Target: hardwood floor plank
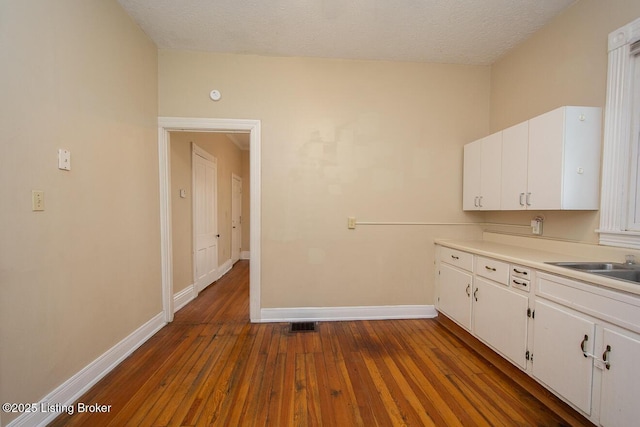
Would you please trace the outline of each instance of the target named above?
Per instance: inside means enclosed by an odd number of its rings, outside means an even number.
[[[338,335],[335,333],[334,328],[326,328],[327,332],[323,335],[323,348],[325,349],[322,355],[326,365],[333,405],[336,415],[337,425],[366,425],[363,420],[358,406],[356,397],[348,372],[344,359],[344,353],[340,345]]]
[[[249,324],[249,262],[239,261],[231,271],[176,314],[174,321],[161,330],[80,398],[80,402],[112,405],[112,412],[105,414],[64,414],[52,421],[51,426],[277,426],[489,426],[531,426],[591,425],[587,420],[556,398],[521,371],[444,318],[376,321],[320,322],[314,332],[291,333],[285,323]]]

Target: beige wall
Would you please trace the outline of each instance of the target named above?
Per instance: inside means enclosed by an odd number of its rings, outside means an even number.
[[[605,106],[607,65],[607,42],[608,34],[640,16],[640,2],[636,0],[580,0],[549,24],[496,63],[491,67],[491,131],[497,131],[563,105],[574,105]],[[599,227],[599,212],[545,212],[545,236],[597,243],[598,235],[593,231]],[[536,213],[494,213],[486,217],[490,221],[527,224]]]
[[[217,158],[218,222],[218,231],[220,235],[218,242],[218,265],[221,266],[231,259],[231,178],[233,173],[241,177],[245,175],[243,168],[243,153],[226,135],[219,133],[195,132],[170,132],[171,158],[172,238],[173,268],[173,279],[174,293],[178,292],[193,284],[193,241],[192,178],[191,144],[194,143]],[[187,198],[179,198],[179,189],[186,189]],[[243,234],[249,234],[248,226],[243,228]],[[248,181],[248,170],[246,173]]]
[[[36,402],[161,311],[157,133],[157,49],[114,0],[96,1],[72,0],[7,0],[0,2],[0,94],[0,127],[3,133],[0,160],[0,402]],[[68,173],[57,169],[57,148],[71,149],[72,170]],[[31,212],[31,190],[45,191],[45,212]],[[2,414],[2,423],[9,423],[17,414]]]
[[[262,307],[353,306],[433,303],[433,236],[465,236],[473,234],[468,227],[389,227],[361,226],[353,232],[345,228],[348,215],[363,221],[468,221],[482,218],[461,211],[462,145],[489,132],[489,67],[227,55],[159,50],[159,115],[173,116],[259,119],[262,123]],[[209,101],[208,92],[215,88],[223,93],[220,102]]]

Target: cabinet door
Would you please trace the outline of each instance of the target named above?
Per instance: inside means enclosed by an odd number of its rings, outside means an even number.
[[[631,335],[627,336],[605,328],[603,335],[603,356],[610,364],[608,369],[604,369],[602,379],[601,410],[600,424],[605,427],[616,426],[627,426],[636,425],[640,419],[640,337]],[[608,345],[611,351],[606,351]]]
[[[601,109],[596,107],[571,107],[565,107],[565,123],[564,158],[562,184],[562,209],[599,209],[599,204],[601,135]]]
[[[591,399],[593,368],[592,358],[584,356],[582,348],[589,353],[593,353],[595,324],[578,313],[564,307],[556,306],[538,299],[535,308],[535,316],[533,332],[533,354],[532,371],[534,376],[587,414],[591,413]]]
[[[528,168],[528,188],[530,209],[561,209],[561,195],[564,133],[565,109],[560,108],[534,118],[529,121]]]
[[[528,121],[527,121],[504,130],[502,144],[502,168],[501,191],[501,210],[521,210],[526,209],[527,177],[528,147]]]
[[[481,174],[480,181],[481,189],[480,210],[500,210],[501,206],[501,182],[502,170],[501,166],[502,162],[502,132],[498,132],[483,139],[482,143],[481,158]]]
[[[482,140],[480,140],[464,145],[464,160],[463,183],[463,210],[478,210],[479,208],[481,166]]]
[[[473,284],[472,274],[468,272],[457,269],[444,263],[440,263],[438,309],[462,326],[466,329],[470,331],[471,307],[471,296]]]
[[[481,278],[476,277],[473,298],[473,331],[475,335],[524,370],[526,367],[527,325],[527,319],[528,298],[503,286]]]

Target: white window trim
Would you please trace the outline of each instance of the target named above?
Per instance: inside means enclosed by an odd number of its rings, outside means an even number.
[[[631,169],[629,164],[632,96],[630,89],[632,74],[630,45],[640,39],[640,18],[609,34],[608,43],[608,66],[607,95],[605,115],[604,143],[602,173],[600,227],[597,231],[600,235],[600,244],[605,245],[640,249],[640,232],[627,231],[629,180]]]

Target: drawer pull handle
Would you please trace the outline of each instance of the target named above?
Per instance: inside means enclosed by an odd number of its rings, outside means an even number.
[[[487,270],[495,272],[496,270],[497,269],[489,266],[485,266],[485,270],[486,268]]]
[[[514,279],[513,278],[513,283],[521,286],[527,286],[527,283],[523,282],[520,282]]]
[[[528,275],[528,272],[526,271],[521,271],[515,268],[512,270],[516,273],[521,274]]]
[[[457,260],[460,258],[458,256],[452,255],[451,254],[451,258],[455,260]]]
[[[606,349],[602,356],[602,359],[605,364],[606,369],[609,370],[610,368],[610,361],[608,360],[610,351],[611,351],[611,346],[607,344]]]
[[[469,298],[471,295],[470,289],[471,285],[469,283],[466,288],[466,293]]]
[[[586,350],[586,344],[588,340],[588,335],[585,334],[580,346],[584,356],[586,358],[589,356]]]
[[[473,294],[474,296],[475,301],[477,302],[478,300],[477,294],[478,292],[478,288],[476,288]]]

